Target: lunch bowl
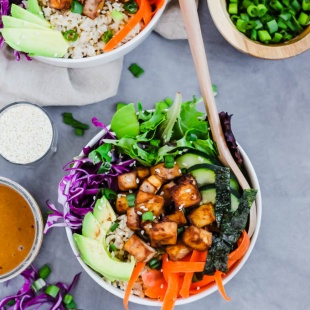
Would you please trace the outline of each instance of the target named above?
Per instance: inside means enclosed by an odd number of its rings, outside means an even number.
[[[145,28],[133,38],[124,44],[118,47],[113,50],[99,55],[77,59],[55,58],[39,56],[32,57],[40,62],[59,67],[70,68],[86,68],[93,67],[105,64],[121,58],[141,44],[150,34],[158,22],[164,11],[167,4],[170,0],[165,0],[163,5],[156,13],[152,18]]]
[[[227,8],[227,0],[221,0],[215,1],[211,0],[207,0],[210,13],[213,20],[218,30],[229,43],[238,50],[246,54],[259,58],[275,60],[289,58],[302,53],[310,49],[310,25],[307,26],[301,34],[286,42],[278,44],[272,44],[268,45],[252,40],[239,31],[231,20]]]
[[[12,270],[0,276],[0,282],[3,282],[13,278],[20,274],[33,262],[37,255],[40,249],[43,239],[43,221],[40,209],[37,203],[30,193],[23,187],[17,183],[7,178],[0,176],[0,185],[6,186],[18,193],[27,203],[30,209],[34,219],[34,230],[35,230],[33,243],[29,252],[23,261],[17,266]]]
[[[242,155],[244,160],[244,167],[248,175],[249,180],[252,187],[257,190],[257,194],[255,202],[257,210],[255,230],[251,238],[251,241],[248,250],[241,260],[235,264],[233,268],[223,279],[224,285],[228,282],[237,274],[248,259],[253,249],[257,239],[260,227],[262,212],[262,201],[259,183],[256,173],[252,165],[250,160],[244,150],[239,146]],[[109,292],[123,299],[124,297],[124,291],[109,284],[97,273],[88,266],[84,262],[81,258],[73,238],[73,233],[70,227],[66,227],[66,233],[72,250],[78,261],[86,272],[96,283]],[[209,295],[217,290],[217,286],[215,284],[208,289],[196,295],[186,298],[178,298],[175,305],[181,305],[196,301]],[[131,295],[129,301],[138,304],[149,306],[161,306],[162,302],[148,298],[142,298],[137,296]],[[93,147],[102,137],[107,132],[103,129],[92,139],[90,141],[85,147]],[[84,153],[82,151],[79,155],[83,157]]]

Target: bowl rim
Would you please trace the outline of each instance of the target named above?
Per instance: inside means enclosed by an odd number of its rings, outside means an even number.
[[[32,195],[22,186],[16,182],[9,179],[5,177],[0,176],[0,185],[4,185],[9,187],[19,193],[27,202],[31,210],[34,217],[35,227],[35,234],[32,246],[29,252],[24,260],[17,266],[14,269],[3,275],[0,275],[0,283],[12,279],[20,274],[34,261],[38,254],[42,244],[43,240],[43,220],[41,212],[39,206]]]
[[[259,182],[254,168],[247,155],[239,144],[240,151],[244,159],[245,170],[248,172],[252,187],[253,188],[258,190],[256,198],[257,216],[256,228],[251,238],[251,242],[248,251],[232,270],[223,279],[224,284],[228,283],[239,271],[248,259],[253,249],[257,239],[261,224],[262,210],[262,200]],[[78,261],[89,276],[102,287],[110,293],[123,299],[125,292],[105,282],[99,274],[94,271],[87,265],[84,262],[81,258],[78,250],[74,242],[71,228],[67,226],[66,231],[67,237],[72,250]],[[181,305],[196,301],[209,295],[218,290],[216,285],[213,286],[199,294],[185,298],[177,299],[174,305]],[[147,298],[142,298],[134,295],[130,295],[129,301],[138,304],[148,306],[162,306],[162,302]],[[94,136],[86,145],[85,147],[94,146],[102,137],[107,131],[103,128],[99,133]],[[80,156],[84,155],[82,150],[79,155]],[[110,125],[106,127],[109,129]]]
[[[219,0],[215,1],[211,0],[207,0],[208,6],[212,19],[218,30],[229,43],[238,50],[244,53],[258,58],[274,60],[284,59],[296,56],[310,49],[310,24],[305,28],[303,32],[291,40],[281,44],[265,45],[259,42],[254,41],[245,36],[244,34],[239,31],[230,19],[227,10],[223,10],[223,2],[227,0]]]
[[[129,47],[134,44],[142,38],[149,33],[156,24],[162,15],[167,5],[171,0],[164,0],[164,4],[156,13],[146,27],[141,30],[136,36],[120,46],[116,48],[111,51],[103,53],[98,55],[82,58],[57,58],[41,56],[36,56],[32,58],[37,59],[35,60],[41,61],[45,59],[51,62],[56,62],[60,64],[68,62],[76,64],[82,64],[80,63],[86,64],[95,60],[97,61],[106,58],[111,58],[112,61],[118,58],[117,54],[124,55]]]

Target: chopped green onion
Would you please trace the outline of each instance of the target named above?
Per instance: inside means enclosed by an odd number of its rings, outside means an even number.
[[[267,21],[267,26],[269,30],[269,32],[270,34],[274,33],[278,31],[278,25],[276,21],[277,20],[272,19],[274,20],[272,20],[268,22]]]
[[[258,4],[257,7],[257,12],[258,10],[257,16],[260,17],[264,16],[268,11],[268,8],[263,4]]]
[[[238,4],[236,3],[230,3],[228,8],[228,12],[231,14],[238,14]]]
[[[119,22],[123,20],[124,18],[124,14],[120,12],[115,9],[113,11],[112,9],[111,16],[115,22]]]
[[[279,43],[281,40],[283,36],[283,35],[277,32],[274,34],[274,36],[272,40],[273,43]]]
[[[109,246],[110,251],[114,251],[113,252],[117,250],[116,246],[115,246],[112,242]]]
[[[84,130],[82,129],[76,128],[74,129],[75,135],[79,136],[83,136],[84,134]]]
[[[133,65],[132,63],[128,69],[136,78],[139,78],[144,72],[144,71],[140,66],[135,63],[133,63]]]
[[[72,2],[71,9],[70,8],[71,12],[79,14],[82,14],[83,10],[83,5],[78,1],[75,0]]]
[[[153,146],[158,147],[160,144],[160,140],[158,139],[154,139],[150,141],[150,145]]]
[[[59,292],[60,288],[55,285],[50,285],[46,288],[45,292],[46,294],[51,296],[51,297],[55,298]]]
[[[181,227],[179,228],[178,229],[177,233],[178,235],[184,232],[185,228],[183,227]]]
[[[156,269],[158,266],[159,268],[160,262],[155,258],[153,259],[149,262],[149,267],[152,269]]]
[[[63,299],[63,303],[66,305],[71,303],[73,299],[73,296],[69,294],[66,294]]]
[[[253,41],[257,41],[257,30],[256,29],[252,29],[251,32],[251,38]]]
[[[247,11],[248,15],[252,17],[256,17],[258,15],[258,11],[256,6],[252,4],[247,7]]]
[[[241,13],[240,16],[241,19],[245,21],[250,21],[250,18],[248,14],[246,13]]]
[[[282,29],[286,29],[285,30],[288,28],[286,24],[285,25],[285,21],[284,23],[280,18],[278,21],[278,27]]]
[[[153,212],[149,211],[142,214],[142,220],[145,221],[153,221],[154,217]]]
[[[46,286],[46,282],[41,278],[38,279],[33,283],[31,287],[32,287],[32,289],[36,292],[40,290],[44,287]]]
[[[217,96],[218,92],[217,91],[217,86],[213,84],[212,87],[214,97]]]
[[[270,4],[271,8],[272,8],[277,11],[281,11],[283,8],[283,4],[282,6],[281,2],[276,0],[277,1],[271,1]]]
[[[119,224],[120,223],[115,222],[110,228],[110,231],[113,232],[118,228]]]
[[[126,196],[127,202],[129,207],[134,207],[135,205],[136,194],[129,194]]]
[[[271,37],[269,33],[267,32],[269,31],[263,30],[259,30],[258,33],[258,37],[261,42],[265,43],[269,43],[270,40],[271,42]]]
[[[298,0],[293,0],[290,5],[291,5],[291,6],[297,13],[300,9],[301,11],[301,6]]]
[[[123,7],[125,11],[126,11],[131,14],[135,14],[138,11],[139,7],[137,2],[132,0],[127,2],[126,2]]]
[[[72,41],[73,42],[77,40],[79,36],[78,37],[78,33],[75,30],[71,29],[72,30],[68,30],[63,33],[64,38],[68,41]]]
[[[68,125],[69,125],[75,129],[75,134],[78,136],[83,136],[84,134],[84,130],[90,129],[89,128],[89,126],[80,122],[73,118],[72,113],[68,113],[66,112],[62,114],[63,118],[63,122]]]
[[[164,157],[165,163],[165,168],[171,169],[169,168],[174,168],[174,156],[172,155],[167,155]]]
[[[51,270],[49,266],[47,265],[45,265],[41,268],[40,269],[38,273],[41,279],[42,278],[44,280],[48,277],[51,272]]]
[[[66,309],[76,309],[77,307],[76,303],[75,303],[73,299],[70,303],[65,305]]]
[[[302,4],[302,8],[305,12],[306,11],[310,10],[310,0],[303,0]]]
[[[122,102],[118,102],[117,105],[116,111],[117,110],[121,109],[121,108],[126,106],[127,104]]]
[[[12,299],[8,301],[5,305],[9,306],[13,306],[15,304],[15,300],[13,299]]]
[[[301,12],[299,16],[298,21],[300,24],[301,25],[305,26],[307,25],[309,21],[309,17],[306,13],[302,12]]]
[[[102,39],[105,44],[107,44],[113,37],[113,32],[110,30],[108,30],[104,32],[102,36]]]
[[[107,188],[104,188],[103,193],[104,196],[109,200],[115,200],[117,197],[117,193],[111,189]]]
[[[182,174],[186,174],[187,173],[187,169],[186,168],[182,168],[181,171]]]

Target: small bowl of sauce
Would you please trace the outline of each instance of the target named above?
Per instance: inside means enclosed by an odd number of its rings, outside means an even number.
[[[0,176],[0,212],[1,216],[0,233],[0,282],[6,281],[18,275],[30,265],[37,255],[41,246],[43,237],[43,222],[41,213],[39,207],[30,193],[17,183]]]

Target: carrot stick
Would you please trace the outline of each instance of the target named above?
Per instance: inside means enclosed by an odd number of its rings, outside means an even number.
[[[191,284],[192,284],[192,278],[194,273],[193,272],[189,272],[185,274],[183,282],[180,290],[179,293],[181,297],[185,298],[189,297]],[[197,251],[198,250],[193,250],[190,260],[190,262],[196,261],[200,261],[205,262],[206,260],[207,255],[207,251],[203,252]]]
[[[250,239],[248,235],[245,230],[242,232],[242,236],[239,238],[238,243],[238,248],[231,253],[229,254],[228,259],[231,260],[238,260],[242,258],[244,256],[248,249],[250,245]],[[239,242],[240,240],[240,244]]]
[[[179,280],[179,274],[175,273],[169,273],[168,276],[168,287],[164,298],[163,305],[161,310],[172,310],[174,306],[174,304],[177,298],[178,294],[179,284],[178,286]]]
[[[162,257],[162,264],[163,276],[166,282],[168,282],[168,273],[169,275],[168,265],[167,265],[169,261],[167,253],[164,253]]]
[[[125,292],[123,303],[126,310],[128,310],[128,305],[129,299],[131,292],[132,289],[141,272],[142,271],[146,264],[145,262],[138,262],[135,267],[132,273]]]
[[[211,278],[213,278],[213,282],[210,283],[205,286],[193,289],[190,290],[190,296],[195,295],[207,290],[214,285],[214,277]]]
[[[218,287],[218,289],[223,298],[227,301],[229,301],[232,299],[226,295],[226,294],[222,280],[222,272],[221,272],[218,270],[217,269],[214,275],[214,278],[216,283]]]
[[[193,289],[201,288],[211,283],[212,282],[214,282],[214,276],[204,275],[202,280],[194,283],[191,283],[190,289],[192,290]]]
[[[142,278],[142,280],[144,284],[147,288],[156,287],[154,286],[159,286],[164,283],[166,283],[166,282],[163,276],[163,273],[155,269],[151,270],[148,270],[150,271],[143,273]]]
[[[144,28],[151,20],[153,15],[152,13],[152,9],[150,4],[149,1],[145,1],[144,6],[145,4],[144,15],[143,13]]]
[[[175,261],[177,262],[168,261],[167,263],[167,267],[169,271],[169,272],[173,273],[186,272],[184,273],[191,272],[201,272],[204,270],[205,262],[185,262]]]
[[[162,301],[163,301],[166,293],[167,287],[168,287],[166,282],[160,285],[148,288],[145,291],[145,295],[149,297],[154,299],[158,299]]]

